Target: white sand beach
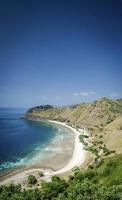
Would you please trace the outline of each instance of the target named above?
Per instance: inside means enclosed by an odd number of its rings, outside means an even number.
[[[32,168],[15,173],[17,174],[12,175],[12,174],[8,177],[2,181],[1,180],[0,185],[4,184],[15,183],[21,183],[26,179],[28,175],[33,174],[33,175],[39,173],[37,172],[41,171],[45,174],[44,175],[43,179],[46,180],[50,180],[51,176],[55,175],[62,174],[69,171],[75,167],[80,166],[83,164],[86,156],[86,153],[84,149],[83,150],[83,145],[79,140],[79,136],[81,133],[74,128],[73,128],[65,123],[60,122],[56,121],[49,120],[49,122],[61,125],[66,127],[70,129],[75,135],[75,141],[73,153],[71,158],[67,165],[62,168],[56,171],[55,171],[48,169],[44,170],[46,169],[36,168]],[[80,130],[83,131],[84,133],[84,130]]]
[[[72,169],[77,166],[81,166],[85,159],[85,152],[83,148],[83,144],[81,143],[80,143],[79,139],[79,135],[82,133],[78,132],[75,128],[73,128],[65,123],[55,121],[51,121],[50,119],[50,122],[59,124],[64,126],[68,128],[74,132],[75,134],[75,141],[73,154],[71,159],[67,165],[61,169],[56,171],[56,172],[53,173],[53,175],[60,174],[64,173]]]

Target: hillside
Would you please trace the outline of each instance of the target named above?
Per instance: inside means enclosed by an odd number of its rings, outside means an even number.
[[[106,125],[110,123],[114,120],[119,116],[122,115],[122,104],[120,100],[116,101],[111,100],[106,98],[102,98],[92,103],[84,103],[77,105],[65,107],[56,107],[45,105],[47,106],[40,106],[32,108],[31,109],[27,111],[26,117],[40,117],[40,119],[51,119],[55,120],[64,121],[72,124],[72,123],[81,127],[85,126],[86,127],[98,128],[102,128],[106,126]]]
[[[54,107],[49,105],[43,106],[39,106],[32,108],[27,111],[26,116],[29,119],[46,119],[62,121],[74,126],[82,128],[83,127],[87,128],[95,137],[96,138],[100,136],[98,135],[102,135],[103,141],[108,145],[111,150],[116,150],[117,153],[122,153],[122,103],[122,99],[116,100],[112,100],[105,97],[91,103],[84,103],[76,105],[64,107]]]
[[[107,125],[104,129],[104,141],[111,150],[116,150],[116,153],[122,153],[122,116],[118,117],[114,120],[114,121]]]

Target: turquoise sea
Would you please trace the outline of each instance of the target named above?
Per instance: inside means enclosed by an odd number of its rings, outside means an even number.
[[[33,165],[39,163],[44,160],[53,157],[60,149],[56,149],[50,148],[50,143],[55,143],[60,141],[66,137],[69,137],[70,134],[66,134],[68,130],[64,128],[54,124],[44,121],[43,122],[33,121],[28,120],[21,117],[26,111],[26,109],[2,109],[4,108],[0,109],[0,172],[3,172],[7,170],[19,168]]]

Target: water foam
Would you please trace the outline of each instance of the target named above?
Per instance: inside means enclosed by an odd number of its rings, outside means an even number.
[[[14,168],[18,167],[34,165],[34,164],[39,163],[44,160],[47,159],[51,158],[57,154],[58,153],[62,153],[63,151],[62,147],[61,149],[61,144],[65,138],[69,137],[70,134],[67,134],[67,129],[61,127],[56,125],[56,134],[54,138],[50,140],[47,144],[38,146],[29,154],[23,158],[16,159],[18,160],[14,162],[11,162],[13,161],[7,162],[0,164],[0,170],[2,170]]]

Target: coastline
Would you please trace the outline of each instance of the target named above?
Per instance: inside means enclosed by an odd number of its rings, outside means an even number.
[[[75,137],[74,148],[73,154],[71,159],[67,165],[61,169],[56,171],[56,172],[53,173],[53,175],[61,174],[71,170],[72,169],[77,166],[78,167],[82,165],[85,159],[85,156],[86,154],[83,148],[83,144],[79,141],[79,136],[81,133],[79,132],[74,128],[70,126],[65,123],[51,120],[49,120],[50,122],[62,125],[68,128],[74,132],[75,133]]]
[[[75,167],[80,166],[83,164],[86,156],[86,152],[83,149],[83,145],[79,140],[79,136],[81,133],[74,128],[70,126],[65,123],[57,121],[49,120],[47,120],[51,123],[52,123],[63,126],[67,128],[72,131],[75,135],[75,139],[74,143],[73,152],[71,158],[67,164],[59,169],[55,171],[47,167],[45,170],[43,167],[35,168],[24,169],[21,171],[16,172],[15,174],[11,174],[3,180],[0,183],[0,185],[12,183],[23,183],[27,177],[27,176],[31,174],[35,175],[36,174],[40,171],[42,171],[44,175],[43,180],[47,180],[47,181],[51,179],[51,176],[55,175],[62,174],[71,170]]]

